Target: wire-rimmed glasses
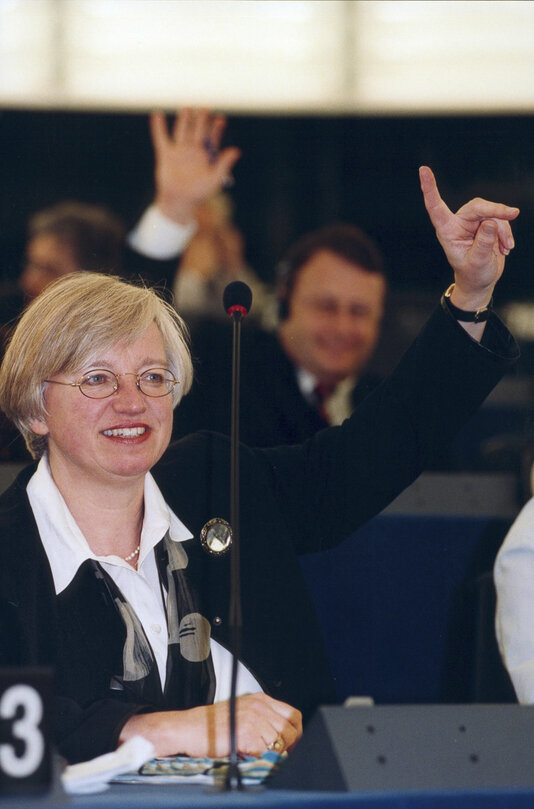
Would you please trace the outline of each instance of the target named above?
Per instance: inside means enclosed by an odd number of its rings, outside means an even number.
[[[137,389],[147,396],[157,398],[170,394],[179,380],[175,378],[170,370],[163,368],[151,368],[140,374],[129,372],[116,374],[107,369],[95,369],[83,375],[77,382],[65,382],[57,380],[44,380],[45,382],[80,388],[80,392],[85,396],[92,399],[103,399],[111,396],[119,390],[119,380],[121,376],[131,375],[135,377]]]

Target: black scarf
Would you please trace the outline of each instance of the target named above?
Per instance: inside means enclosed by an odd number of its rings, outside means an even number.
[[[131,701],[180,710],[213,703],[216,682],[210,647],[210,623],[201,613],[197,594],[187,575],[188,557],[181,544],[171,540],[168,533],[155,548],[156,558],[163,598],[166,602],[168,637],[168,651],[165,687],[162,691],[157,665],[152,649],[137,615],[112,578],[98,563],[94,561],[94,573],[107,590],[125,628],[125,641],[123,651],[123,671],[114,678],[114,688],[127,692]]]

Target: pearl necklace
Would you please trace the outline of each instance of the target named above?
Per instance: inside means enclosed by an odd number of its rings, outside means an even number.
[[[130,554],[125,557],[123,557],[124,561],[128,562],[134,558],[139,552],[140,550],[140,542],[137,546]]]

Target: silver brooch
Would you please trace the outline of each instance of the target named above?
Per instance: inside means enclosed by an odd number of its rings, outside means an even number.
[[[212,518],[201,528],[200,539],[202,547],[209,553],[214,555],[218,555],[226,553],[232,544],[232,529],[229,523],[225,520],[221,518]]]

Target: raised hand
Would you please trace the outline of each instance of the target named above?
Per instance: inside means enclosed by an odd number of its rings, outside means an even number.
[[[180,223],[187,223],[193,220],[198,206],[222,188],[231,174],[233,167],[240,156],[240,150],[232,146],[218,151],[226,124],[226,119],[207,110],[186,108],[178,113],[170,130],[163,112],[154,112],[150,117],[150,129],[155,159],[155,204],[168,218]]]
[[[454,302],[461,309],[474,310],[486,305],[491,298],[494,286],[502,274],[506,257],[515,245],[510,224],[519,214],[519,209],[479,198],[475,198],[463,206],[454,215],[440,196],[434,175],[430,168],[422,166],[419,171],[421,187],[427,212],[436,231],[436,235],[454,272],[455,277]]]

